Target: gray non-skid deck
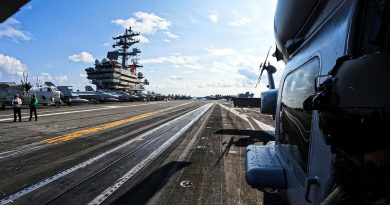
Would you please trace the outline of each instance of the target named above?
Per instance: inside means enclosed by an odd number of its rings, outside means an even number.
[[[95,201],[104,204],[276,204],[278,200],[267,201],[269,196],[247,185],[244,178],[244,157],[246,146],[255,143],[260,144],[272,140],[269,130],[260,130],[272,128],[273,122],[270,116],[260,115],[255,109],[243,108],[233,108],[230,102],[212,101],[162,101],[156,102],[119,103],[38,109],[39,120],[28,122],[25,117],[22,122],[13,123],[12,109],[0,112],[0,195],[1,202],[17,204],[84,204]],[[199,117],[200,109],[204,109],[209,102],[214,104]],[[118,188],[114,188],[120,179],[127,179]],[[23,109],[24,117],[28,110]]]

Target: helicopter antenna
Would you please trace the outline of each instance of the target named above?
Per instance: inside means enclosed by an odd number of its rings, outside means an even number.
[[[266,57],[263,63],[260,64],[259,68],[260,72],[257,83],[256,82],[255,88],[257,88],[257,85],[260,83],[262,74],[263,74],[263,72],[266,68],[267,67],[266,64],[269,54],[271,50],[272,46],[270,46],[267,53]]]

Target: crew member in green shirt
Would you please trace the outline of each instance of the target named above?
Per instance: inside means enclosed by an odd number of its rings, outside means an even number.
[[[30,116],[29,121],[31,121],[33,112],[35,116],[35,121],[37,121],[37,113],[36,108],[38,104],[38,100],[34,94],[33,93],[30,103]]]

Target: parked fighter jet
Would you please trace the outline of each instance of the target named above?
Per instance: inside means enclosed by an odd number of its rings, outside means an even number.
[[[119,97],[120,101],[125,102],[131,102],[139,100],[139,97],[133,94],[126,92],[122,91],[119,91],[115,92],[115,93],[121,96]]]
[[[336,180],[333,163],[340,153],[353,153],[356,157],[376,150],[390,147],[387,134],[390,120],[390,82],[389,78],[390,74],[390,2],[383,0],[374,1],[356,0],[341,1],[337,0],[298,0],[294,1],[278,0],[274,25],[277,49],[274,55],[278,60],[282,60],[287,64],[278,89],[273,89],[273,79],[269,78],[270,90],[261,94],[261,113],[276,116],[275,140],[263,146],[251,145],[247,148],[246,165],[246,180],[252,186],[267,191],[278,192],[286,197],[290,205],[320,205],[327,197],[332,196],[326,204],[343,204],[343,191],[338,191],[331,185],[339,185]],[[357,188],[361,186],[368,191],[362,192],[358,197],[376,202],[361,201],[349,204],[389,204],[388,185],[389,181],[388,174],[364,176],[348,175],[355,170],[344,168],[345,177],[351,177],[349,187]],[[273,68],[263,64],[263,68],[272,78]],[[358,172],[362,175],[370,169]],[[353,186],[354,181],[363,182]],[[352,162],[344,162],[344,166]],[[388,160],[389,155],[383,158]],[[352,177],[358,177],[359,181]]]
[[[69,105],[84,103],[88,103],[89,101],[90,100],[79,98],[81,97],[70,88],[73,86],[57,86],[57,88],[60,92],[61,90],[61,100],[65,103]]]
[[[91,86],[85,86],[85,91],[80,91],[74,92],[81,98],[86,99],[90,101],[92,101],[96,103],[99,102],[99,103],[108,102],[117,102],[121,101],[119,99],[120,96],[100,90],[95,91]]]

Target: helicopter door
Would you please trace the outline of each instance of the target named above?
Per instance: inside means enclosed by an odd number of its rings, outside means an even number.
[[[333,156],[328,145],[325,144],[325,141],[321,133],[319,126],[319,118],[318,111],[313,111],[312,124],[311,142],[310,147],[309,160],[308,175],[305,181],[305,200],[309,202],[311,201],[315,204],[320,204],[324,200],[331,185],[331,172],[332,166]]]
[[[324,199],[325,191],[329,179],[330,161],[327,157],[332,156],[328,154],[329,150],[323,141],[318,127],[317,112],[303,110],[303,103],[306,98],[315,92],[314,82],[315,76],[319,75],[320,65],[320,60],[316,57],[305,63],[287,75],[284,81],[281,96],[281,104],[280,109],[278,141],[280,142],[280,153],[284,162],[288,184],[287,194],[290,200],[291,204],[297,204],[301,205],[308,204],[317,204]]]

